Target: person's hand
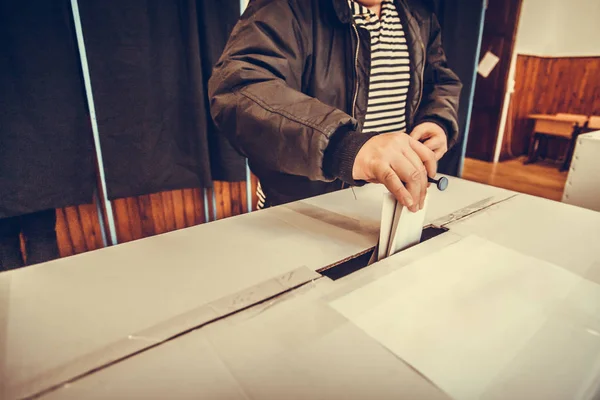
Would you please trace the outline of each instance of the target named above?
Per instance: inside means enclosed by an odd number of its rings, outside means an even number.
[[[421,143],[405,133],[398,132],[378,135],[368,140],[358,152],[353,167],[353,179],[358,180],[364,180],[370,182],[384,184],[399,202],[414,212],[423,208],[428,186],[427,176],[435,177],[437,164],[434,152]]]
[[[444,129],[435,123],[431,122],[424,122],[415,127],[411,133],[410,136],[414,139],[421,142],[435,153],[436,160],[438,160],[448,151],[447,142],[447,137]]]

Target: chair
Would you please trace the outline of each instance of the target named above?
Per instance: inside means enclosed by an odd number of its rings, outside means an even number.
[[[540,152],[540,144],[543,144],[542,156],[545,157],[548,139],[552,138],[565,140],[569,141],[564,161],[560,168],[562,172],[569,168],[575,145],[576,139],[588,122],[588,117],[584,115],[580,115],[561,113],[554,115],[540,115],[538,114],[530,115],[529,118],[534,120],[534,126],[530,141],[528,158],[525,163],[527,164],[536,162]]]

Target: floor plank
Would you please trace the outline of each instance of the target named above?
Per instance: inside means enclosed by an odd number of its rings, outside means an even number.
[[[534,164],[523,165],[524,157],[502,162],[496,164],[479,160],[466,158],[463,171],[463,178],[469,180],[536,196],[559,201],[561,200],[564,187],[567,177],[567,172],[559,172],[558,168],[558,164],[541,161]]]

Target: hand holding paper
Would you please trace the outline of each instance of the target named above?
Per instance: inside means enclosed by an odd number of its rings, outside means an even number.
[[[428,185],[427,176],[435,176],[437,166],[434,152],[422,143],[403,132],[397,132],[374,136],[368,140],[357,154],[353,168],[353,179],[384,184],[388,189],[402,205],[408,207],[412,212],[423,208]]]

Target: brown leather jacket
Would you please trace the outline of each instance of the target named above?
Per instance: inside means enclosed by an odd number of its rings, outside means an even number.
[[[358,184],[352,178],[352,168],[357,151],[373,134],[361,133],[367,108],[370,61],[370,41],[369,32],[354,25],[347,0],[252,0],[234,30],[209,83],[212,116],[221,132],[226,135],[235,148],[248,158],[250,167],[260,180],[269,205],[276,205],[337,190],[348,184]],[[441,40],[441,29],[434,14],[421,1],[395,0],[406,31],[412,72],[407,108],[407,131],[423,121],[434,121],[446,130],[449,148],[455,143],[458,135],[457,113],[461,84],[457,76],[448,68]]]

